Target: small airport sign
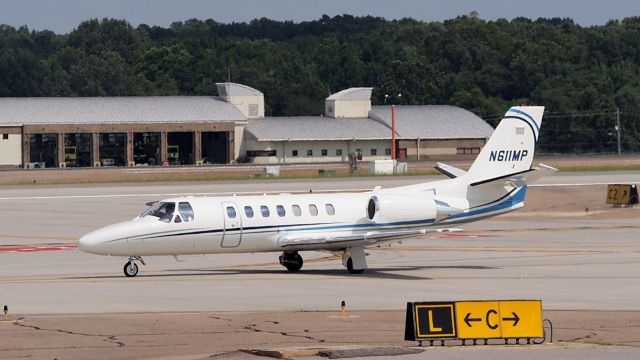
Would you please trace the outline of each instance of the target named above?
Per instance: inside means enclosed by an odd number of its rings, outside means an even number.
[[[421,303],[407,303],[407,325],[405,335],[405,340],[414,340],[438,338],[456,338],[455,323],[455,311],[453,302],[445,303],[430,303],[425,302]]]
[[[520,300],[518,301],[472,301],[455,303],[458,335],[458,339],[483,339],[506,338],[535,338],[543,336],[541,302],[536,300]]]
[[[527,339],[544,337],[541,300],[509,300],[499,301],[488,301],[432,302],[407,302],[407,309],[405,331],[405,340],[412,341],[454,339],[464,340],[493,339]]]
[[[606,203],[617,206],[626,205],[633,205],[638,203],[638,191],[636,185],[626,184],[609,184],[607,188],[607,196]]]

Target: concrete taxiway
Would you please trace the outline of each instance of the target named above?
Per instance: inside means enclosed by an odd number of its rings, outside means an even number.
[[[312,191],[372,188],[376,185],[396,186],[434,179],[419,177],[379,177],[375,178],[156,184],[7,187],[0,189],[0,303],[9,305],[12,319],[22,318],[18,323],[0,323],[0,358],[28,356],[47,357],[54,352],[65,358],[82,358],[83,351],[93,349],[92,357],[117,358],[133,352],[136,356],[203,355],[245,347],[282,345],[290,346],[337,345],[372,342],[347,335],[348,331],[359,331],[380,343],[403,345],[403,310],[407,301],[520,298],[542,299],[545,310],[566,310],[548,314],[564,324],[558,331],[565,344],[578,341],[629,346],[637,346],[640,333],[640,273],[639,210],[634,208],[612,209],[604,204],[606,183],[640,183],[640,174],[626,172],[557,174],[530,188],[524,210],[478,223],[461,226],[466,232],[428,236],[368,250],[370,270],[358,276],[348,274],[335,254],[324,252],[303,253],[305,264],[302,273],[288,274],[277,262],[277,254],[244,254],[185,256],[180,264],[170,257],[149,258],[137,278],[130,279],[121,274],[125,259],[84,254],[74,248],[77,237],[101,226],[133,217],[144,209],[144,203],[179,194]],[[350,319],[354,327],[337,331],[336,324],[306,317],[309,313],[328,320],[343,299],[356,317]],[[634,353],[635,348],[588,348],[569,351],[594,357]],[[454,357],[487,357],[487,350],[510,355],[514,349],[486,349],[481,352],[466,349]],[[255,330],[270,321],[279,322],[263,334]],[[287,319],[306,326],[299,328],[287,324]],[[243,340],[238,343],[226,340],[237,336]],[[281,333],[301,335],[292,339]],[[372,315],[386,313],[386,318]]]

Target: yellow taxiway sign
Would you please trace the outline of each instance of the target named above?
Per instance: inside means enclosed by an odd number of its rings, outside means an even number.
[[[456,325],[459,339],[481,339],[504,338],[534,338],[543,336],[542,323],[542,311],[541,302],[536,300],[510,300],[508,301],[468,301],[455,303]]]

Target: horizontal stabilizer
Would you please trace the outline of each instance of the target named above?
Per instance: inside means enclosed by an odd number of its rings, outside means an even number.
[[[527,185],[541,178],[553,174],[559,170],[555,168],[544,164],[539,164],[538,167],[533,168],[531,172],[521,175],[512,181],[518,181],[522,182],[523,180]],[[517,185],[520,186],[522,185]]]
[[[525,171],[510,174],[491,179],[481,181],[470,184],[472,186],[501,182],[507,185],[518,187],[523,186],[558,171],[558,169],[542,164],[538,166]]]
[[[466,171],[446,164],[438,162],[434,168],[435,169],[441,173],[449,177],[450,178],[456,178],[466,174]]]

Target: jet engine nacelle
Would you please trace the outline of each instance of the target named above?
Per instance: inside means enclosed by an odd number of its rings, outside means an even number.
[[[366,208],[366,216],[372,223],[391,223],[435,219],[437,214],[436,204],[433,198],[413,195],[393,194],[383,194],[381,195],[374,195],[369,198]]]

